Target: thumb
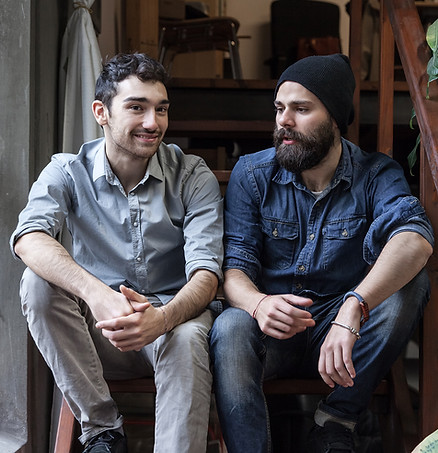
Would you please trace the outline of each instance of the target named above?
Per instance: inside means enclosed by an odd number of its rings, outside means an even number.
[[[143,312],[147,310],[151,305],[149,302],[138,302],[133,300],[129,300],[130,303],[135,312]]]
[[[131,301],[141,302],[143,303],[148,302],[148,300],[145,295],[140,294],[132,289],[127,287],[123,285],[120,285],[119,290],[120,288],[120,291],[125,297]]]
[[[292,297],[287,297],[286,299],[289,303],[290,304],[299,307],[308,307],[312,305],[313,303],[312,299],[305,297],[297,296],[293,295]]]
[[[123,285],[120,285],[120,290],[123,295],[127,298],[133,309],[137,312],[142,312],[146,310],[151,305],[146,297],[127,287]]]

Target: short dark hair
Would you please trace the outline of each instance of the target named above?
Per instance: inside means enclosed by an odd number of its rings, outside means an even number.
[[[95,99],[101,101],[110,110],[113,97],[117,95],[119,83],[130,76],[134,75],[142,81],[162,82],[165,87],[168,84],[169,76],[162,64],[145,54],[141,53],[132,53],[130,54],[120,53],[105,62],[101,72],[96,82],[95,93]]]

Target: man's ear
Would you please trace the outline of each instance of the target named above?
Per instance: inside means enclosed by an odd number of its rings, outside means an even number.
[[[103,126],[107,124],[108,117],[108,112],[101,100],[94,100],[92,104],[92,108],[93,114],[97,122],[100,126]]]

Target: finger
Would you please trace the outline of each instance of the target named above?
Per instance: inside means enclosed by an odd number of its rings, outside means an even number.
[[[313,320],[308,320],[307,322],[299,320],[288,318],[290,317],[284,317],[284,320],[280,319],[269,319],[266,323],[266,327],[287,335],[287,339],[288,338],[298,333],[304,332],[307,328],[313,326]]]
[[[100,329],[104,329],[113,331],[120,330],[124,329],[125,325],[121,322],[124,321],[128,318],[127,317],[124,317],[120,318],[114,318],[114,319],[98,321],[95,325],[96,328]]]
[[[281,297],[287,302],[292,305],[294,305],[302,307],[308,307],[312,305],[313,304],[313,300],[309,298],[293,295],[282,295]]]
[[[295,306],[304,307],[308,307],[312,305],[313,305],[313,301],[310,299],[304,298],[301,300],[287,301],[290,303]],[[307,311],[306,313],[308,313]]]
[[[349,372],[346,367],[345,359],[348,358],[348,354],[344,355],[344,348],[339,349],[339,348],[334,351],[334,369],[332,377],[336,383],[344,387],[351,387],[354,383]]]
[[[127,338],[121,337],[123,338],[108,338],[111,344],[121,351],[124,352],[133,350],[140,351],[143,346],[143,345],[137,338],[125,337]]]
[[[123,285],[120,285],[119,289],[122,294],[127,298],[132,301],[133,300],[134,301],[143,303],[148,302],[148,299],[143,295],[138,293],[132,289],[127,287]]]
[[[356,377],[356,374],[353,362],[350,354],[345,351],[344,354],[344,361],[345,367],[348,373],[352,380]],[[353,386],[353,381],[352,384]]]
[[[328,360],[327,355],[322,352],[321,353],[319,359],[318,365],[318,369],[321,376],[323,380],[330,388],[334,388],[335,384],[335,383],[330,376],[328,370],[327,362],[332,364],[332,360]]]
[[[143,312],[148,308],[152,305],[148,302],[137,302],[133,300],[129,300],[130,303],[135,312]]]
[[[266,316],[270,318],[279,320],[289,324],[292,322],[298,322],[305,326],[309,326],[314,325],[314,321],[307,322],[312,319],[312,315],[310,312],[294,306],[290,301],[280,298],[282,299],[275,299],[269,304],[264,304],[259,308],[259,312],[264,312]]]

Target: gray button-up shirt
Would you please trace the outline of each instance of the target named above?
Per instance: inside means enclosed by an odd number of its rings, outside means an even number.
[[[55,154],[32,187],[27,205],[20,215],[18,225],[10,240],[11,250],[20,236],[33,231],[43,231],[56,239],[65,223],[72,236],[72,255],[76,262],[115,290],[123,283],[145,294],[155,294],[165,303],[182,287],[197,269],[210,270],[222,280],[223,236],[222,199],[217,180],[201,158],[183,153],[177,146],[161,144],[158,151],[150,160],[144,178],[127,194],[111,168],[106,156],[104,139],[99,139],[83,145],[78,154]]]

